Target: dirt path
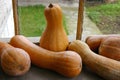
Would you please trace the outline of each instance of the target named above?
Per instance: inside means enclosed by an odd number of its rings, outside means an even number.
[[[76,2],[76,6],[73,7],[72,5],[72,7],[68,5],[69,6],[64,7],[66,6],[62,6],[63,12],[67,19],[67,26],[69,30],[69,33],[72,39],[74,40],[76,36],[77,25],[78,11],[78,6]],[[92,22],[89,18],[86,13],[86,11],[84,11],[84,14],[83,27],[82,40],[85,40],[86,37],[90,35],[97,35],[102,34],[100,30],[98,28],[95,23]]]

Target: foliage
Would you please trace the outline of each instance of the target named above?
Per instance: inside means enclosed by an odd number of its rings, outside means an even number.
[[[44,30],[46,26],[46,22],[45,18],[44,13],[45,6],[41,5],[35,5],[33,6],[20,6],[18,7],[19,17],[19,22],[20,30],[20,34],[30,37],[41,36],[41,35]],[[63,19],[63,23],[66,31],[68,35],[68,32],[66,26],[66,21],[65,16]]]
[[[87,5],[87,13],[89,17],[90,17],[92,21],[96,23],[101,30],[104,32],[102,33],[116,33],[118,29],[119,32],[117,33],[120,33],[119,29],[120,30],[118,26],[119,26],[118,21],[120,21],[120,14],[119,16],[120,12],[120,1],[117,1],[119,2],[108,4],[103,4],[99,5],[101,4],[93,6],[89,6],[89,8]],[[111,29],[113,30],[110,30]]]

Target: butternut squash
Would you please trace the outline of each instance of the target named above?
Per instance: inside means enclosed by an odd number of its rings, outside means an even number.
[[[46,18],[47,22],[47,26],[40,39],[40,46],[46,49],[53,51],[65,51],[69,43],[68,38],[63,26],[62,19],[62,11],[61,7],[57,4],[50,4],[49,6],[45,8],[44,14]]]
[[[82,63],[81,58],[76,52],[70,51],[55,52],[47,50],[34,44],[28,40],[27,39],[27,38],[21,35],[17,35],[15,36],[10,40],[10,44],[14,46],[15,47],[21,48],[25,50],[30,56],[32,63],[37,66],[41,68],[49,69],[57,72],[67,77],[74,77],[78,75],[79,75],[79,74],[81,71],[82,67]]]
[[[79,53],[82,59],[84,64],[87,66],[94,72],[105,79],[106,80],[120,80],[120,62],[106,57],[96,54],[92,51],[91,51],[89,47],[86,43],[79,40],[77,40],[72,42],[71,42],[69,46],[68,45],[68,50],[77,51],[75,52]]]
[[[88,36],[85,41],[88,45],[92,51],[97,52],[98,52],[98,50],[102,40],[103,40],[105,36],[101,35],[90,35],[92,36]]]
[[[5,48],[10,47],[8,48],[12,47],[12,46],[4,42],[1,42],[0,40],[0,57],[1,59],[2,50]]]
[[[103,41],[101,43],[99,49],[99,54],[106,57],[120,61],[120,37],[109,37],[107,38]]]
[[[120,45],[119,47],[120,43],[120,35],[110,34],[112,35],[98,35],[90,36],[86,39],[86,43],[88,44],[91,49],[92,50],[98,52],[99,54],[109,58],[114,59],[120,61]]]
[[[3,42],[0,42],[0,55],[1,53],[0,57],[1,56],[0,60],[1,62],[1,66],[4,72],[9,75],[12,76],[20,76],[26,73],[27,73],[30,68],[31,63],[29,55],[24,50],[17,48],[15,48],[8,44]]]
[[[92,35],[87,37],[85,41],[88,45],[92,51],[97,52],[98,52],[99,47],[101,43],[103,40],[108,38],[109,37],[120,37],[120,35],[114,34],[111,34],[107,35]]]

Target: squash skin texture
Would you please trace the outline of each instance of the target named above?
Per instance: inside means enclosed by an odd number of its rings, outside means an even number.
[[[83,65],[84,64],[88,67],[94,72],[105,79],[106,80],[119,80],[120,78],[120,62],[103,56],[97,54],[92,51],[91,50],[87,44],[86,43],[79,40],[77,40],[72,42],[71,42],[69,46],[68,45],[68,50],[72,50],[78,52],[81,57],[83,61]]]
[[[70,51],[55,52],[47,50],[34,44],[28,40],[27,39],[27,38],[21,35],[17,35],[15,36],[11,39],[10,44],[14,46],[15,47],[21,48],[25,50],[30,56],[32,63],[37,66],[41,68],[43,68],[55,71],[67,77],[74,77],[80,74],[82,67],[82,62],[81,58],[76,52]]]
[[[0,60],[1,58],[2,50],[5,48],[9,47],[10,48],[11,47],[12,49],[12,46],[4,42],[1,42],[0,40]]]
[[[101,43],[99,49],[99,54],[106,57],[116,60],[120,61],[120,37],[111,37],[107,38],[103,41]]]
[[[96,52],[101,55],[106,57],[120,61],[120,45],[119,47],[120,43],[120,35],[115,34],[111,34],[109,35],[95,35],[89,36],[87,37],[86,42],[92,51]]]
[[[93,36],[88,36],[85,41],[88,45],[92,51],[97,52],[98,52],[98,50],[102,40],[103,40],[105,36],[102,36],[98,35],[100,36],[95,35]]]
[[[98,52],[99,47],[102,41],[110,37],[120,37],[120,35],[114,34],[111,34],[107,35],[91,35],[87,37],[85,41],[88,45],[92,51],[97,52]]]
[[[66,33],[63,26],[62,17],[62,11],[59,5],[57,4],[50,4],[49,6],[45,8],[44,14],[46,18],[47,24],[46,28],[42,35],[40,39],[40,46],[44,48],[49,50],[58,52],[59,51],[65,51],[69,43],[69,41]]]
[[[19,48],[15,48],[12,46],[6,43],[2,42],[0,42],[1,46],[0,47],[1,47],[0,51],[1,57],[0,56],[1,60],[1,66],[3,70],[7,75],[14,76],[19,76],[23,75],[29,71],[31,65],[31,61],[29,55],[23,50]]]

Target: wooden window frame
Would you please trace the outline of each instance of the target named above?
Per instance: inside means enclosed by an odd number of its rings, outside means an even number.
[[[83,25],[83,21],[84,7],[84,0],[79,0],[79,4],[78,13],[77,28],[76,32],[77,30],[76,34],[76,38],[77,40],[81,40],[82,34],[83,27],[82,29]],[[18,16],[18,0],[12,0],[13,13],[14,21],[14,25],[15,35],[20,35],[19,21]],[[37,40],[41,38],[35,37],[27,37],[28,39],[34,43],[38,43],[39,40]],[[9,42],[10,38],[4,38],[0,39],[0,40],[5,42]],[[68,37],[71,42],[72,40],[72,39],[69,35]]]

